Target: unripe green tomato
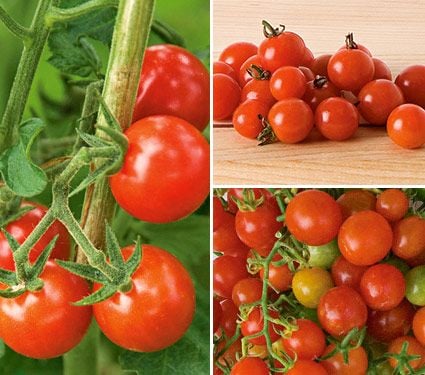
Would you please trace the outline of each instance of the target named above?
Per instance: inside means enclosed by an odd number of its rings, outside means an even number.
[[[341,254],[339,250],[337,240],[335,239],[330,242],[324,245],[318,246],[308,246],[310,256],[308,262],[310,266],[315,267],[319,267],[329,269],[332,265],[336,258]]]
[[[421,265],[413,268],[406,274],[406,297],[408,301],[415,305],[420,306],[425,306],[425,265]]]

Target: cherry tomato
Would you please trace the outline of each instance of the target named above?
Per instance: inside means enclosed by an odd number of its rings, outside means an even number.
[[[242,64],[250,57],[257,54],[257,47],[255,44],[247,42],[236,42],[226,47],[221,53],[219,57],[219,60],[226,63],[232,67],[236,71],[234,72],[239,72]]]
[[[367,308],[359,293],[347,286],[339,286],[331,289],[323,295],[318,306],[317,312],[320,323],[325,330],[326,331],[333,336],[338,337],[344,336],[352,329],[356,327],[361,328],[365,325],[367,318]]]
[[[56,258],[66,260],[70,257],[70,239],[67,230],[59,221],[55,221],[46,232],[34,246],[30,252],[29,256],[30,262],[34,262],[55,236],[59,235],[50,257],[52,259]],[[33,206],[34,208],[6,226],[5,230],[14,237],[19,244],[23,243],[42,218],[47,213],[47,207],[33,202],[24,202],[21,207]],[[0,268],[13,271],[15,268],[12,252],[4,233],[0,231]]]
[[[409,200],[405,193],[398,189],[387,189],[378,196],[376,204],[376,211],[384,217],[389,221],[392,222],[400,220],[405,216],[408,210],[409,204]]]
[[[332,240],[332,241],[324,245],[318,246],[308,246],[309,253],[309,257],[308,262],[311,267],[320,267],[325,269],[329,269],[335,261],[340,254],[339,248],[336,240]]]
[[[263,329],[264,325],[264,319],[262,311],[260,307],[256,307],[251,310],[246,320],[241,323],[241,332],[243,336],[248,336],[253,335],[259,332]],[[279,325],[269,322],[268,327],[268,331],[270,338],[273,343],[275,341],[281,336],[277,333],[279,329],[283,329]],[[255,345],[266,345],[266,339],[263,334],[261,336],[254,338],[249,339],[249,342]],[[269,310],[269,314],[273,319],[277,319],[279,315],[275,310]]]
[[[306,83],[307,82],[311,81],[315,79],[315,75],[314,74],[310,68],[303,66],[298,67],[298,68],[304,75],[306,79]]]
[[[379,214],[373,211],[360,211],[349,217],[342,225],[339,231],[338,238],[338,245],[343,256],[350,262],[356,265],[363,266],[371,265],[380,261],[388,254],[391,248],[393,236],[392,230],[387,220]]]
[[[235,284],[240,280],[249,277],[248,272],[246,268],[246,260],[243,258],[224,255],[217,258],[213,261],[213,286],[214,292],[221,297],[226,298],[232,298],[232,291]]]
[[[200,132],[184,120],[170,116],[151,116],[138,121],[126,130],[125,134],[129,142],[129,146],[121,170],[110,178],[110,185],[112,193],[120,206],[126,211],[140,220],[156,223],[163,223],[178,220],[194,212],[203,202],[209,194],[209,168],[210,160],[209,145]]]
[[[388,348],[388,352],[391,353],[400,354],[402,347],[403,343],[407,342],[408,344],[407,350],[407,354],[412,355],[419,355],[420,358],[409,361],[409,365],[414,369],[419,368],[425,364],[425,349],[415,338],[408,336],[402,336],[397,338],[391,342]],[[394,368],[398,365],[398,360],[394,358],[390,358],[389,361],[390,365]]]
[[[358,129],[359,123],[359,115],[355,106],[343,98],[335,97],[327,98],[319,104],[315,112],[315,122],[316,126],[322,135],[326,138],[335,141],[342,141],[352,137]]]
[[[198,58],[183,48],[173,45],[157,45],[146,48],[133,117],[133,123],[145,117],[153,115],[170,115],[184,119],[201,131],[209,124],[210,83],[209,72]]]
[[[382,311],[370,310],[367,323],[367,328],[368,334],[378,341],[384,342],[388,342],[393,340],[400,336],[407,335],[411,328],[415,311],[413,307],[407,300],[403,300],[399,305],[390,310]]]
[[[373,79],[373,80],[382,79],[392,80],[392,74],[390,69],[386,63],[379,59],[374,57],[372,58],[374,65],[375,69],[375,73]]]
[[[322,76],[327,76],[328,75],[327,68],[329,61],[332,56],[331,54],[325,54],[319,56],[314,59],[310,67],[314,74],[317,76],[317,75]]]
[[[253,79],[252,75],[249,73],[248,69],[253,65],[257,66],[261,68],[262,68],[261,64],[261,60],[259,56],[258,55],[254,55],[248,58],[247,58],[245,62],[241,65],[239,72],[239,77],[238,81],[241,87],[244,87],[247,83],[249,81]]]
[[[236,202],[237,200],[242,201],[244,200],[244,192],[248,189],[244,188],[229,188],[227,192],[228,210],[236,215],[238,208]],[[253,188],[249,190],[251,190],[254,194],[255,199],[258,199],[264,196],[264,199],[269,200],[275,203],[274,199],[273,194],[266,189],[257,188]]]
[[[330,274],[325,270],[318,267],[303,269],[296,272],[292,281],[292,290],[297,300],[304,306],[311,308],[316,308],[319,304],[320,299],[327,291],[333,287],[333,282]]]
[[[220,200],[220,198],[214,196],[213,199],[213,231],[217,230],[221,225],[225,222],[227,214]]]
[[[255,99],[263,102],[271,107],[276,101],[272,94],[270,90],[269,80],[253,79],[246,83],[246,85],[242,88],[241,97],[241,102],[251,99]]]
[[[419,306],[425,306],[425,265],[421,265],[413,268],[406,274],[406,298],[413,304]]]
[[[325,360],[321,362],[323,367],[326,369],[329,375],[364,375],[367,373],[368,365],[368,359],[367,354],[364,348],[362,346],[348,351],[348,363],[345,363],[342,353],[338,353]],[[331,344],[325,349],[324,355],[328,354],[335,349],[335,344]]]
[[[321,328],[317,324],[310,320],[306,319],[298,319],[294,322],[297,326],[297,329],[284,334],[284,337],[280,339],[286,353],[292,358],[296,356],[298,360],[312,360],[321,356],[324,351],[326,346],[325,339],[325,335]]]
[[[425,307],[423,307],[417,311],[414,316],[413,321],[413,332],[415,336],[415,337],[425,348]]]
[[[321,375],[326,375],[328,374],[324,367],[320,364],[311,360],[297,360],[294,365],[290,370],[285,373],[288,375],[304,375],[308,374]]]
[[[101,330],[115,344],[132,351],[151,352],[163,349],[173,344],[183,336],[191,324],[195,310],[195,290],[190,275],[178,259],[166,251],[153,245],[142,245],[142,261],[132,276],[132,288],[128,293],[118,292],[108,299],[93,306],[94,315]],[[136,246],[132,245],[122,249],[123,257],[128,260]],[[94,284],[94,291],[100,290],[101,285]]]
[[[263,281],[257,278],[246,278],[238,281],[234,286],[232,292],[232,299],[235,305],[238,307],[243,304],[249,304],[261,300],[262,295]]]
[[[238,339],[230,345],[227,349],[221,356],[216,358],[217,362],[226,367],[231,366],[237,362],[237,358],[240,354],[241,350],[241,341],[242,340]],[[223,350],[227,346],[227,342],[224,340],[220,340],[215,347],[214,354],[215,356]]]
[[[391,310],[401,303],[405,295],[406,285],[403,275],[396,267],[389,264],[377,264],[366,270],[362,277],[360,284],[361,295],[367,306],[375,310],[384,311]]]
[[[304,56],[302,61],[300,65],[304,66],[309,68],[313,62],[314,58],[312,51],[308,48],[306,46]]]
[[[238,81],[238,76],[234,69],[229,65],[224,62],[220,61],[217,61],[213,63],[213,74],[217,74],[219,73],[227,75],[236,81]]]
[[[275,135],[282,143],[298,143],[305,139],[310,133],[313,127],[313,113],[311,109],[303,100],[296,98],[290,98],[277,102],[269,111],[268,119]]]
[[[287,264],[279,266],[275,266],[272,261],[269,266],[269,270],[268,277],[269,284],[275,291],[280,292],[284,292],[290,289],[293,277],[293,275],[289,268]],[[264,271],[263,267],[260,271],[260,275],[261,279],[264,279]]]
[[[337,201],[341,208],[344,220],[350,216],[357,212],[369,210],[375,210],[376,204],[376,196],[371,192],[366,190],[358,189],[355,189],[347,191],[338,198]]]
[[[275,71],[272,76],[270,80],[270,89],[271,93],[276,100],[281,100],[291,98],[302,98],[306,90],[306,86],[307,82],[306,78],[302,71],[296,67],[290,66],[283,66]]]
[[[397,85],[395,85],[392,81],[385,79],[379,79],[367,83],[360,91],[358,98],[359,102],[358,109],[365,120],[372,124],[379,125],[385,125],[389,115],[395,108],[403,104],[404,100],[402,92]]]
[[[360,282],[362,277],[368,266],[358,266],[353,264],[348,261],[342,256],[339,256],[333,264],[331,269],[333,281],[334,281],[335,285],[340,286],[344,285],[352,288],[356,290],[356,291],[360,291]]]
[[[311,108],[314,112],[320,103],[327,99],[331,97],[337,97],[340,95],[340,91],[329,81],[324,76],[320,76],[320,77],[308,82],[306,86],[306,91],[303,97],[303,99]]]
[[[289,203],[286,210],[286,224],[290,232],[298,240],[312,246],[318,246],[326,244],[336,237],[342,222],[342,216],[340,208],[334,199],[328,194],[322,191],[316,190],[306,190],[296,195]]]
[[[266,363],[261,359],[257,357],[246,357],[237,362],[236,365],[231,369],[230,375],[269,375],[270,371]]]
[[[231,299],[223,299],[220,304],[222,311],[222,315],[220,320],[219,325],[224,332],[227,338],[232,338],[235,333],[237,325],[239,310],[235,305]]]
[[[213,120],[225,120],[232,116],[233,113],[240,101],[241,94],[241,90],[237,82],[233,79],[226,75],[222,74],[213,74]]]
[[[16,352],[31,358],[46,359],[60,356],[75,347],[84,336],[90,324],[92,316],[92,306],[83,307],[72,304],[91,294],[88,283],[83,279],[65,270],[52,261],[48,261],[40,276],[45,285],[41,290],[34,292],[27,292],[15,298],[0,298],[0,337],[6,344]]]
[[[232,122],[235,129],[238,133],[245,137],[252,139],[256,139],[259,134],[263,129],[262,118],[266,118],[270,108],[269,104],[260,100],[246,100],[238,106],[234,112]]]
[[[425,65],[413,65],[404,69],[396,78],[395,82],[397,86],[399,86],[403,93],[405,99],[407,103],[413,103],[425,108]]]
[[[215,298],[213,298],[213,333],[214,333],[218,330],[221,318],[222,318],[223,313],[220,302]]]
[[[400,258],[407,260],[418,256],[425,251],[425,220],[418,216],[414,215],[403,219],[396,223],[394,227],[394,236],[392,248],[393,253]]]

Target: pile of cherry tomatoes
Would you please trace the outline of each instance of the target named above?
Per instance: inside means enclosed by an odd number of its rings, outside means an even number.
[[[333,53],[315,57],[298,34],[285,30],[284,25],[274,29],[268,22],[263,21],[265,38],[259,46],[246,42],[236,42],[223,49],[218,61],[214,63],[214,120],[218,121],[231,119],[235,130],[244,137],[260,140],[260,145],[279,141],[290,144],[304,141],[315,126],[324,138],[335,141],[342,141],[353,137],[361,123],[385,127],[391,140],[399,146],[411,149],[421,147],[425,142],[425,65],[413,65],[403,69],[393,83],[391,69],[381,60],[372,56],[371,52],[364,46],[355,42],[351,33],[346,36],[346,44]]]
[[[424,213],[417,210],[419,203],[412,205],[414,192],[397,189],[375,190],[354,189],[350,190],[245,189],[217,189],[214,197],[213,242],[216,255],[213,266],[214,312],[214,374],[266,375],[271,373],[352,375],[373,374],[423,374],[425,370],[425,224]]]

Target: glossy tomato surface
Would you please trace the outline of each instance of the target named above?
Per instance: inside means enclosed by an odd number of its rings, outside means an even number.
[[[400,220],[405,216],[408,210],[409,206],[409,200],[405,193],[399,189],[387,189],[378,196],[376,204],[376,211],[386,218],[388,221],[393,222]]]
[[[221,53],[218,60],[224,62],[229,65],[237,72],[239,72],[242,64],[251,56],[256,55],[257,51],[257,47],[255,44],[248,42],[235,42],[226,47]]]
[[[235,216],[229,213],[230,212],[225,212],[223,218],[222,225],[217,228],[213,233],[213,245],[214,251],[220,252],[226,255],[243,257],[247,257],[246,256],[250,248],[242,242],[239,238],[236,232],[235,227]]]
[[[416,104],[420,106],[425,109],[425,65],[413,65],[404,69],[396,78],[395,82],[402,90],[407,103],[411,103]]]
[[[246,258],[236,257],[225,255],[215,259],[213,263],[213,287],[214,293],[223,298],[232,298],[232,294],[233,288],[238,281],[243,279],[249,277],[246,264]]]
[[[375,210],[376,202],[376,196],[371,192],[366,190],[360,189],[355,189],[347,191],[343,194],[337,199],[337,203],[340,205],[343,215],[344,220],[353,214],[360,211],[371,210]]]
[[[233,79],[227,75],[218,73],[213,75],[213,120],[225,120],[231,117],[234,111],[240,103],[241,94],[241,90],[237,82]]]
[[[368,359],[367,354],[364,348],[362,346],[348,351],[348,363],[345,363],[342,353],[338,353],[328,358],[322,362],[322,366],[326,369],[329,375],[361,375],[366,374],[368,367]],[[324,355],[328,355],[332,351],[334,350],[335,346],[334,344],[330,344],[325,350]]]
[[[270,108],[269,104],[257,99],[247,100],[240,104],[236,109],[233,114],[232,121],[234,128],[239,134],[245,137],[252,139],[256,139],[259,134],[263,129],[262,118],[266,118]]]
[[[261,359],[257,357],[247,357],[240,360],[231,370],[230,375],[267,375],[270,373],[267,364]]]

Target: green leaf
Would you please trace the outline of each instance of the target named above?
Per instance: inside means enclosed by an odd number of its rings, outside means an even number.
[[[43,130],[45,126],[41,119],[33,118],[22,123],[19,128],[19,142],[6,150],[0,157],[0,172],[7,186],[16,194],[23,197],[31,197],[41,193],[47,185],[47,177],[44,171],[36,165],[32,163],[30,156],[30,150],[33,143],[38,134]]]
[[[112,265],[113,265],[120,269],[124,267],[124,261],[121,250],[120,246],[116,237],[112,230],[111,226],[107,223],[106,224],[106,235],[107,253]]]

